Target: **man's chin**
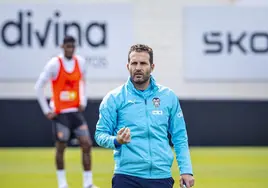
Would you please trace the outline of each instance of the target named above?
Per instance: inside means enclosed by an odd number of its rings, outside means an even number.
[[[138,85],[143,84],[146,82],[144,79],[140,78],[136,79],[138,78],[134,79],[133,78],[133,82],[136,84],[140,84]]]

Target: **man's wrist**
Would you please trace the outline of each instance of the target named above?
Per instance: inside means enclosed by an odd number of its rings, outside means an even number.
[[[45,115],[49,115],[47,114],[54,112],[52,110],[48,108],[48,109],[43,110],[43,114]]]
[[[123,145],[119,143],[115,137],[114,142],[114,144],[116,148],[122,147],[120,146]]]
[[[189,173],[184,173],[180,175],[189,175],[193,176],[193,174]]]

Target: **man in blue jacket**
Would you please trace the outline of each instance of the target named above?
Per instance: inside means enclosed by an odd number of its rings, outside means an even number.
[[[128,56],[128,62],[127,67],[130,73],[130,77],[125,84],[111,91],[105,96],[100,106],[99,113],[99,121],[98,119],[95,135],[95,140],[100,146],[114,150],[115,167],[112,182],[112,188],[172,188],[174,183],[171,172],[174,156],[171,148],[169,144],[168,131],[171,135],[181,176],[180,179],[180,186],[189,188],[194,185],[194,181],[189,149],[188,144],[188,137],[182,111],[177,97],[171,89],[157,84],[151,74],[155,66],[153,62],[153,50],[146,45],[137,44],[131,47]]]

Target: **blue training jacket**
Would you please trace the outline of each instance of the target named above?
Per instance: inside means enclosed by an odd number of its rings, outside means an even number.
[[[177,97],[173,91],[166,87],[156,84],[154,79],[151,75],[150,82],[150,86],[144,91],[136,90],[130,79],[123,85],[108,93],[104,98],[100,105],[99,111],[100,113],[96,128],[95,137],[97,144],[105,148],[109,148],[114,149],[114,155],[115,165],[114,174],[125,174],[143,178],[149,178],[154,179],[167,178],[171,177],[171,167],[173,163],[174,156],[167,136],[167,131],[171,134],[177,161],[179,166],[180,174],[193,174],[189,150],[187,133],[182,111]],[[130,143],[116,147],[115,142],[116,134],[122,127],[126,127],[130,128],[131,134],[131,139]]]

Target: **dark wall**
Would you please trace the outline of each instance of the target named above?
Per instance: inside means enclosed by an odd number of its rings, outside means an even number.
[[[268,101],[226,101],[204,100],[181,100],[181,104],[187,126],[190,146],[234,146],[239,145],[246,146],[253,146],[257,145],[262,146],[268,146]],[[52,130],[51,123],[44,117],[36,100],[0,100],[0,147],[17,146],[25,146],[29,147],[36,146],[52,146]],[[85,115],[87,120],[93,137],[98,116],[98,109],[100,101],[92,101],[88,101],[88,106]]]

